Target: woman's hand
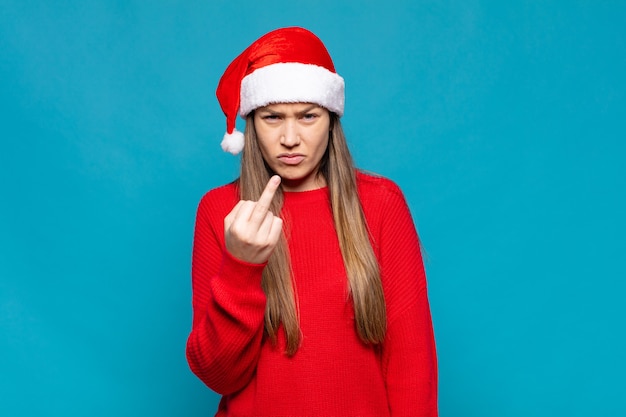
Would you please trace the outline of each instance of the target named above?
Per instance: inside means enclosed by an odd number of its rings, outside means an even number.
[[[245,262],[258,264],[266,262],[270,256],[280,237],[282,229],[282,219],[273,215],[269,208],[274,195],[281,181],[280,176],[274,175],[268,182],[258,201],[239,201],[230,213],[224,218],[225,242],[227,250],[235,257]]]

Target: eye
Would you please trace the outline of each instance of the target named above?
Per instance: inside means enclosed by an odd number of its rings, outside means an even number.
[[[280,118],[278,115],[272,114],[267,114],[262,116],[262,119],[267,122],[272,123],[270,122],[275,122],[281,119]]]
[[[320,116],[316,113],[312,112],[310,113],[305,113],[302,117],[303,120],[308,121],[313,121]]]

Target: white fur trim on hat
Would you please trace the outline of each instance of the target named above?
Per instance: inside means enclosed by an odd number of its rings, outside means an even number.
[[[223,150],[232,154],[235,155],[239,154],[244,148],[244,134],[235,129],[231,134],[227,133],[225,134],[221,143],[221,146]]]
[[[243,78],[241,85],[239,115],[244,117],[257,108],[274,103],[315,103],[335,113],[339,116],[343,116],[344,106],[344,79],[337,74],[317,65],[298,63],[277,63],[260,68]]]

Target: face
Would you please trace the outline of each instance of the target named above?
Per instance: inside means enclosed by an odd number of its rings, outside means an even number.
[[[269,105],[255,110],[254,119],[257,138],[263,158],[272,170],[282,178],[282,186],[285,191],[305,191],[320,188],[326,185],[324,178],[317,176],[322,158],[327,148],[329,139],[330,115],[327,110],[315,104],[305,103],[285,103]]]

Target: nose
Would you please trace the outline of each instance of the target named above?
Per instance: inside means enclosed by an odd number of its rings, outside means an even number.
[[[286,147],[291,148],[297,146],[300,142],[300,138],[299,133],[297,127],[297,122],[293,120],[287,119],[283,125],[283,129],[281,133],[281,144]]]

